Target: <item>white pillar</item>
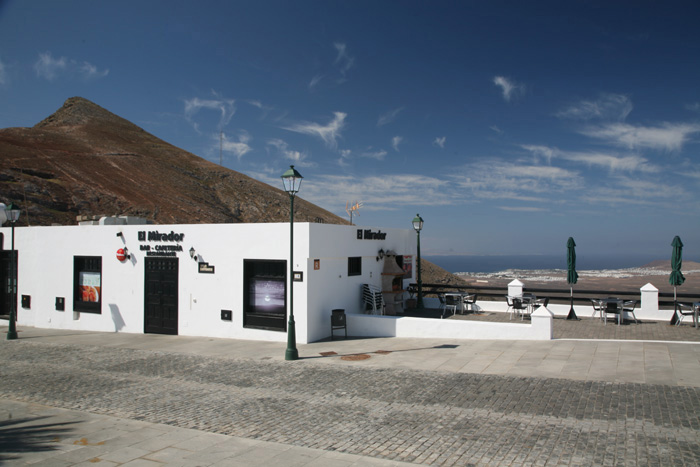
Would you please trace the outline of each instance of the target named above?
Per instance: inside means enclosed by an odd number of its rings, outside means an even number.
[[[650,283],[648,283],[640,288],[641,294],[640,317],[655,319],[659,319],[659,314],[658,289]]]
[[[522,296],[523,292],[523,288],[524,284],[520,281],[516,279],[509,283],[508,286],[508,295],[513,296]]]
[[[531,327],[534,338],[541,340],[551,340],[553,337],[553,320],[554,314],[545,307],[540,305],[531,315]]]

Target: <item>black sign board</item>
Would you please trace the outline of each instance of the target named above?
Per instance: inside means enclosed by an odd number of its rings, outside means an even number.
[[[204,262],[199,262],[198,264],[199,266],[198,271],[199,273],[214,274],[215,272],[215,266],[213,265],[209,265],[208,263]]]

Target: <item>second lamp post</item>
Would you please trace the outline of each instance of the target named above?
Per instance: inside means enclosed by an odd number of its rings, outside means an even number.
[[[283,181],[285,191],[289,194],[290,200],[290,254],[289,285],[290,289],[289,294],[289,318],[287,331],[288,335],[287,349],[285,355],[285,360],[298,360],[298,351],[296,347],[295,322],[293,312],[293,290],[294,278],[293,253],[294,245],[293,241],[294,221],[294,199],[296,194],[299,190],[303,177],[291,164],[289,171],[288,169],[281,177]]]
[[[418,291],[417,306],[420,310],[424,307],[423,302],[422,290],[421,269],[420,244],[420,233],[423,227],[423,220],[418,213],[412,222],[413,226],[417,233],[417,275]]]

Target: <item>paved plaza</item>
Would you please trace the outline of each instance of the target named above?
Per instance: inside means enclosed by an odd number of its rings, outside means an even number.
[[[300,361],[284,362],[285,344],[208,338],[49,330],[21,327],[19,341],[0,341],[0,461],[12,465],[31,463],[38,465],[282,465],[324,466],[428,464],[444,465],[700,465],[700,345],[693,342],[558,339],[544,342],[474,341],[423,339],[348,339],[299,345]],[[603,323],[582,320],[580,330]],[[689,326],[681,326],[682,331],[700,332]]]

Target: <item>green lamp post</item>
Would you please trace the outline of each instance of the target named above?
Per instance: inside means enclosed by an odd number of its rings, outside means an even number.
[[[11,222],[11,256],[12,260],[10,285],[11,287],[11,300],[9,318],[9,329],[7,335],[7,340],[14,340],[18,338],[18,335],[16,329],[16,311],[17,297],[16,293],[17,277],[17,270],[16,255],[14,243],[14,234],[15,224],[20,215],[20,209],[12,203],[5,209],[6,218]]]
[[[421,268],[420,245],[420,233],[423,227],[424,220],[421,218],[418,213],[412,222],[414,230],[417,232],[417,276],[418,290],[417,307],[420,309],[424,308],[422,292]]]
[[[291,164],[290,168],[281,176],[284,186],[284,190],[289,194],[290,200],[290,266],[289,275],[290,279],[289,284],[289,318],[287,331],[288,337],[287,347],[285,355],[285,360],[296,360],[299,358],[296,344],[295,325],[293,311],[293,253],[294,246],[293,239],[294,207],[294,199],[296,194],[299,190],[303,177]]]

